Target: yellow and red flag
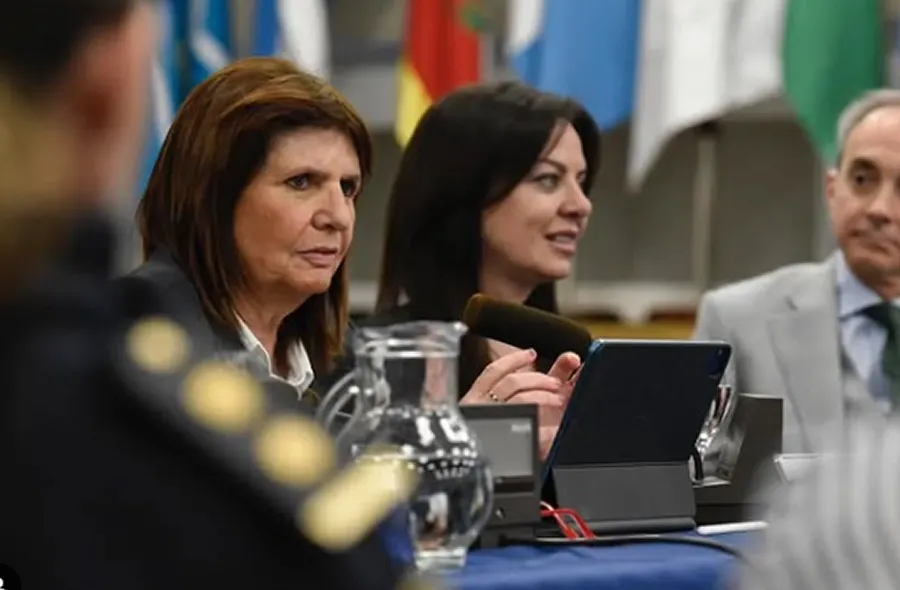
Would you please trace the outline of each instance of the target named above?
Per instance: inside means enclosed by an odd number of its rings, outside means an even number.
[[[481,44],[478,22],[480,13],[477,0],[408,0],[403,54],[400,59],[398,81],[398,108],[395,133],[400,146],[405,146],[412,134],[418,121],[431,104],[447,93],[462,85],[478,82],[481,76]]]

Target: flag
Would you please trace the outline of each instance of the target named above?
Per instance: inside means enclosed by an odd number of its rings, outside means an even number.
[[[177,56],[177,32],[175,4],[178,0],[164,0],[158,4],[160,27],[160,34],[157,50],[151,72],[148,120],[145,130],[146,134],[136,193],[138,197],[142,196],[159,151],[173,118],[179,95],[179,72]]]
[[[820,155],[827,161],[833,161],[836,156],[836,124],[842,110],[864,91],[879,87],[884,83],[884,54],[881,0],[789,0],[784,49],[784,79],[785,93],[799,120],[813,141]]]
[[[398,108],[395,133],[401,147],[407,143],[421,117],[431,104],[447,93],[462,85],[480,81],[482,67],[481,44],[477,27],[479,12],[479,3],[472,0],[409,0],[406,17],[406,28],[403,51],[400,61],[398,77]]]
[[[574,98],[584,105],[602,129],[609,129],[624,121],[632,113],[640,7],[640,0],[512,0],[509,6],[507,53],[513,68],[522,81],[541,90]]]
[[[326,79],[330,77],[330,38],[326,4],[324,0],[256,0],[256,16],[252,51],[254,55],[277,55],[290,59],[307,71]]]
[[[781,58],[786,0],[644,0],[642,8],[635,111],[633,115],[628,170],[628,184],[633,190],[639,187],[668,140],[682,130],[721,116],[728,111],[778,95],[781,90]]]
[[[231,60],[230,21],[229,0],[189,0],[190,4],[188,37],[189,75],[191,87],[201,82],[214,72],[226,66]]]
[[[893,42],[891,47],[890,66],[890,71],[888,77],[891,88],[900,88],[900,14],[895,14],[892,20]]]

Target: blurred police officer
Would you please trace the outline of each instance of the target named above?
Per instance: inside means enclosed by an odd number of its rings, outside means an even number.
[[[403,575],[387,558],[373,530],[413,482],[386,469],[340,468],[331,442],[313,422],[296,413],[295,394],[261,386],[236,369],[206,361],[202,343],[192,342],[178,326],[155,314],[154,301],[142,301],[146,316],[130,324],[121,313],[120,297],[107,282],[114,250],[113,232],[101,213],[109,208],[109,196],[126,192],[136,159],[155,39],[155,4],[146,0],[31,0],[12,2],[0,19],[0,334],[0,469],[0,561],[18,570],[25,588],[62,590],[96,588],[163,589],[186,588],[393,588]]]
[[[773,489],[770,505],[764,517],[769,525],[741,572],[741,590],[887,590],[900,588],[900,509],[897,498],[900,481],[900,421],[895,414],[887,421],[867,417],[850,419],[839,452],[822,456],[811,465],[811,469],[787,485]]]

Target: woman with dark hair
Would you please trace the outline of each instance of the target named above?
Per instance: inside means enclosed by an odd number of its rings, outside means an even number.
[[[177,114],[162,147],[137,214],[146,263],[123,280],[135,294],[149,287],[168,298],[172,315],[196,337],[209,339],[222,354],[243,353],[239,358],[262,376],[287,381],[303,395],[317,374],[329,371],[334,353],[340,351],[347,320],[348,277],[344,263],[354,232],[355,202],[371,169],[372,140],[359,114],[333,87],[284,60],[269,57],[240,60],[214,74],[192,91]]]
[[[375,315],[360,324],[379,325],[418,319],[458,321],[469,298],[476,293],[557,313],[554,282],[570,275],[578,241],[585,230],[592,208],[588,196],[600,163],[600,133],[586,109],[575,102],[516,83],[506,82],[465,87],[448,95],[425,113],[405,150],[388,205],[386,239]],[[459,381],[464,403],[520,402],[541,404],[542,450],[548,451],[570,391],[568,378],[581,362],[574,353],[555,359],[540,359],[535,365],[529,351],[519,351],[501,343],[466,335],[461,344]],[[488,378],[492,361],[521,369],[500,379]]]

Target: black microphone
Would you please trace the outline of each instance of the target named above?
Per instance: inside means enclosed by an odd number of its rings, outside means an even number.
[[[589,331],[579,324],[561,316],[526,306],[503,302],[480,294],[476,294],[469,299],[463,314],[463,320],[472,334],[502,342],[523,349],[533,348],[540,357],[554,359],[564,352],[574,352],[584,359],[593,340]]]

